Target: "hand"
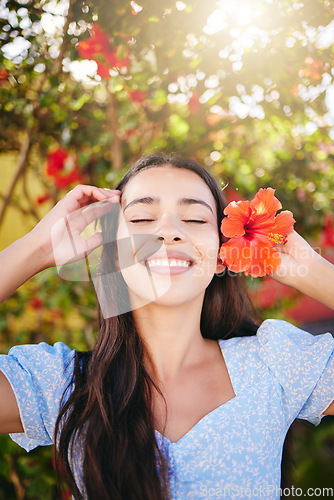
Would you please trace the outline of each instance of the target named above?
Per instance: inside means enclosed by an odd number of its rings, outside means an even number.
[[[281,244],[277,245],[276,248],[281,257],[281,264],[277,270],[269,276],[281,283],[300,288],[300,285],[304,279],[309,277],[312,268],[320,257],[310,245],[295,230],[287,235],[287,241],[285,245]]]
[[[41,252],[41,259],[43,263],[43,268],[58,266],[77,261],[85,257],[102,243],[102,235],[98,232],[86,239],[80,235],[90,223],[105,214],[112,209],[112,204],[120,201],[120,190],[103,189],[87,185],[78,185],[61,200],[56,205],[36,226],[29,235],[35,242]],[[107,202],[102,204],[96,202]]]

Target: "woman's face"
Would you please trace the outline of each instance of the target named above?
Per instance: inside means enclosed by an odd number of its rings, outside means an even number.
[[[196,174],[188,170],[165,165],[146,169],[135,175],[126,185],[121,197],[121,211],[117,236],[120,269],[129,290],[131,304],[135,308],[152,302],[168,306],[175,306],[192,300],[200,295],[204,296],[205,291],[215,272],[221,272],[223,266],[217,267],[219,248],[219,239],[215,200],[207,184]],[[129,235],[135,244],[124,246],[120,242],[129,241]],[[135,261],[133,266],[128,266],[129,258]],[[131,256],[125,254],[131,251]]]

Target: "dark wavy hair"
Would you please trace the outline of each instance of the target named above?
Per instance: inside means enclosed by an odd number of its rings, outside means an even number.
[[[76,354],[72,391],[69,397],[64,399],[55,427],[56,457],[57,468],[67,483],[75,499],[104,500],[108,499],[119,500],[168,500],[170,496],[166,461],[157,444],[155,437],[155,425],[152,408],[152,388],[156,390],[163,396],[148,374],[143,363],[145,347],[137,331],[132,312],[113,315],[105,319],[100,311],[100,331],[94,350]],[[243,277],[226,271],[222,276],[214,275],[205,292],[200,323],[203,338],[218,339],[255,335],[259,326],[254,309],[246,292]],[[128,295],[118,291],[127,289],[121,273],[117,271],[117,249],[112,242],[116,240],[118,214],[116,209],[101,219],[104,246],[100,260],[101,291],[116,310],[124,311],[124,302],[129,300]],[[193,160],[156,153],[140,159],[130,168],[115,188],[123,191],[126,185],[136,174],[148,168],[166,165],[195,172],[209,186],[216,203],[218,226],[221,244],[222,238],[219,229],[227,202],[218,182],[206,169]],[[77,484],[73,470],[74,456],[79,437],[82,443],[81,451],[82,455],[83,485]]]

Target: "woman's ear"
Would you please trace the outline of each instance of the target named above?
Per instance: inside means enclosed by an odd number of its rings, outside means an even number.
[[[220,257],[217,258],[216,273],[214,274],[222,274],[225,270],[226,269],[226,265],[224,264],[223,263]]]

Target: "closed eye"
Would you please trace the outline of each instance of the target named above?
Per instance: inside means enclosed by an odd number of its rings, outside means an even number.
[[[184,222],[199,223],[203,224],[207,222],[203,220],[185,220]]]
[[[150,219],[138,219],[136,220],[131,220],[132,223],[146,222],[150,222],[154,220]],[[203,220],[184,220],[184,222],[194,223],[198,223],[203,224],[207,222]]]
[[[132,223],[145,222],[149,222],[154,220],[148,219],[139,219],[137,220],[131,220]]]

